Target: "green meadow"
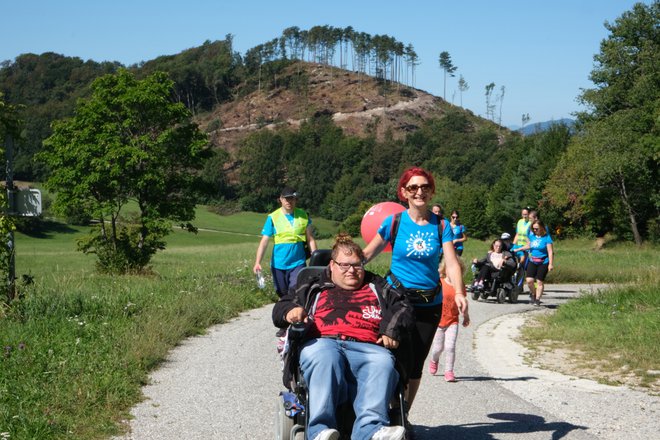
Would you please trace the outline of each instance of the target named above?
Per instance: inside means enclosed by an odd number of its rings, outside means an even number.
[[[54,222],[36,236],[16,235],[19,298],[0,310],[0,433],[11,439],[101,439],[119,433],[130,408],[141,399],[141,388],[147,381],[148,375],[183,338],[203,333],[209,326],[227,321],[241,311],[273,302],[276,298],[270,285],[264,290],[257,289],[252,272],[254,257],[265,215],[253,213],[219,216],[199,207],[195,223],[200,232],[193,234],[175,228],[167,240],[167,249],[154,257],[149,274],[140,276],[105,276],[94,272],[95,258],[76,251],[75,239],[89,233],[88,227],[76,227]],[[611,314],[614,300],[618,316],[616,321],[602,311],[591,315],[604,326],[621,325],[620,319],[643,316],[647,328],[637,326],[630,330],[645,332],[634,341],[626,340],[621,343],[632,344],[620,355],[635,357],[651,341],[658,341],[658,266],[660,259],[657,247],[638,248],[629,244],[610,244],[604,251],[594,252],[588,240],[572,240],[557,243],[557,268],[548,282],[622,282],[628,285],[615,291],[627,300],[596,299],[590,307],[605,307]],[[564,315],[586,313],[579,308],[569,313],[575,302],[560,308],[560,324],[549,322],[547,326],[576,325]],[[338,225],[322,219],[312,218],[321,236],[331,237]],[[465,257],[482,256],[489,243],[469,240]],[[383,254],[370,264],[370,269],[382,273],[387,269],[390,254]],[[658,366],[658,350],[638,356]],[[549,332],[549,336],[574,338],[573,334]],[[319,240],[321,247],[328,247],[331,239]]]

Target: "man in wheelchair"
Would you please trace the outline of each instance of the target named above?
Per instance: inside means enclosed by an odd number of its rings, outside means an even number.
[[[337,408],[342,403],[351,402],[355,413],[351,439],[360,440],[404,439],[405,429],[401,426],[391,426],[388,413],[389,403],[399,380],[399,374],[395,368],[395,359],[391,349],[396,349],[413,324],[413,309],[401,292],[388,285],[382,277],[364,270],[362,249],[347,235],[341,234],[336,238],[328,268],[319,276],[308,279],[280,299],[273,309],[273,323],[282,328],[295,323],[305,322],[306,331],[299,353],[299,366],[308,389],[307,409],[309,418],[306,438],[314,440],[338,439]]]

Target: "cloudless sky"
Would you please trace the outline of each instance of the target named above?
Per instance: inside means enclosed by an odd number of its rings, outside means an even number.
[[[250,48],[280,36],[284,29],[292,25],[306,30],[316,25],[347,27],[373,35],[386,34],[407,45],[413,45],[421,63],[417,68],[416,87],[443,97],[443,73],[438,64],[439,52],[448,51],[457,70],[455,78],[448,78],[446,100],[460,105],[457,80],[462,74],[470,87],[463,96],[463,106],[480,115],[485,115],[485,86],[492,82],[496,85],[492,96],[499,95],[501,86],[505,87],[502,109],[502,125],[520,125],[522,114],[529,113],[530,123],[561,119],[582,108],[576,101],[581,89],[593,87],[588,77],[593,67],[593,56],[600,51],[600,42],[609,35],[603,22],[612,22],[637,2],[632,0],[436,0],[410,1],[335,0],[331,1],[297,0],[117,0],[105,1],[83,0],[3,0],[0,9],[0,60],[12,60],[20,54],[51,52],[98,61],[119,61],[126,66],[201,45],[206,40],[221,40],[228,34],[234,34],[234,49],[243,54]]]

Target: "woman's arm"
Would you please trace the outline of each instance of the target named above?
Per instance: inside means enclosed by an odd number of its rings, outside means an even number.
[[[458,280],[454,282],[455,294],[455,302],[461,314],[468,310],[468,306],[464,291],[464,288],[462,280],[462,272],[453,245],[451,241],[448,241],[442,244],[446,268],[447,275],[450,280]]]
[[[461,232],[461,238],[457,238],[453,240],[453,243],[458,243],[467,241],[467,236],[464,229],[462,229]]]
[[[554,259],[553,244],[548,242],[547,247],[548,257],[549,261],[548,270],[550,271],[554,269]]]
[[[378,255],[385,247],[387,243],[377,232],[375,236],[371,241],[364,249],[363,252],[365,256],[365,263],[370,261]]]

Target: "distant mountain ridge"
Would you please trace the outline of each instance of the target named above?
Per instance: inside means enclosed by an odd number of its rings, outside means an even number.
[[[508,127],[507,128],[513,131],[517,131],[524,135],[531,135],[537,133],[546,131],[554,125],[563,124],[570,128],[574,127],[576,120],[569,118],[560,118],[562,119],[546,121],[534,123],[527,125],[523,128],[517,125],[513,125]]]

